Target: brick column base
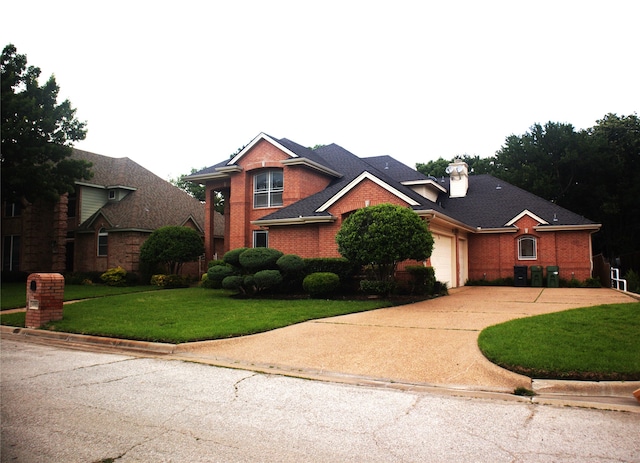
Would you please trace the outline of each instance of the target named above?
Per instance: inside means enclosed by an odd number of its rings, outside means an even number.
[[[26,312],[25,323],[25,328],[39,328],[50,321],[61,320],[63,316],[64,282],[64,278],[61,274],[55,273],[35,273],[30,275],[27,280],[26,293],[27,308]]]

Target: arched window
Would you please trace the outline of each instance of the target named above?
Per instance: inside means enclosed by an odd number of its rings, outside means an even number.
[[[518,260],[537,260],[537,239],[532,236],[523,236],[518,239]]]
[[[108,233],[105,228],[100,228],[98,233],[97,250],[97,256],[107,256],[108,250]]]
[[[282,170],[268,170],[254,175],[254,208],[266,208],[279,206],[283,206],[283,174]]]

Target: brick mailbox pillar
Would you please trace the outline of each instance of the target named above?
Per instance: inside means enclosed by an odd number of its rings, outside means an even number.
[[[61,274],[55,273],[36,273],[29,275],[27,280],[26,293],[27,311],[26,309],[25,328],[39,328],[50,321],[61,320],[63,316],[64,278]]]

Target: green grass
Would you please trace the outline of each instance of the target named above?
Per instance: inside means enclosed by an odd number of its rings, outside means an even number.
[[[73,333],[87,334],[129,339],[177,343],[201,340],[226,338],[262,332],[309,320],[369,310],[391,305],[383,300],[352,301],[342,300],[291,299],[284,300],[270,299],[240,299],[229,297],[226,291],[197,288],[187,288],[97,298],[65,305],[63,320],[50,323],[46,328],[52,330]],[[0,323],[14,326],[24,326],[24,313],[0,315]]]
[[[132,286],[118,287],[102,285],[65,285],[64,294],[64,300],[67,301],[123,294],[157,290],[158,287],[149,285],[143,286]],[[2,283],[0,308],[3,310],[17,308],[24,308],[26,305],[26,283]]]
[[[640,380],[640,303],[630,303],[595,306],[513,320],[502,324],[489,327],[481,332],[478,341],[479,348],[489,360],[505,368],[530,377],[539,378],[590,380]]]

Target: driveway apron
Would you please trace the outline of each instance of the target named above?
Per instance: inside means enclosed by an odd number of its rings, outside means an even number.
[[[483,328],[512,319],[601,304],[639,302],[626,294],[610,289],[561,288],[464,287],[451,290],[448,296],[406,305],[311,321],[264,333],[238,338],[182,344],[178,346],[175,357],[220,365],[284,373],[305,377],[335,377],[360,379],[494,391],[509,392],[518,387],[532,387],[530,378],[502,369],[487,360],[477,347],[477,338]]]

